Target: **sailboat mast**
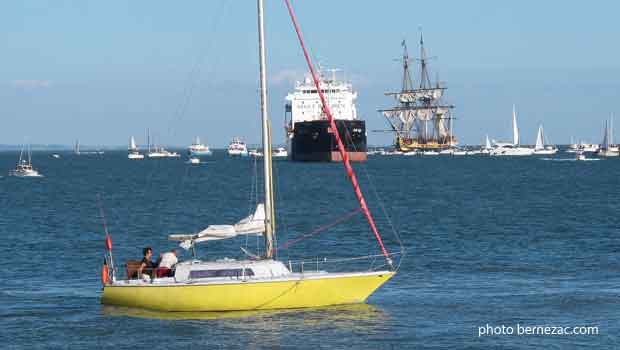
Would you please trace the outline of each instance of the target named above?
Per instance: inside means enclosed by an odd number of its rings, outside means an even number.
[[[264,165],[264,181],[265,203],[265,258],[272,258],[274,250],[273,243],[273,230],[272,213],[274,212],[273,201],[273,190],[271,176],[271,147],[269,118],[267,108],[267,94],[266,71],[266,63],[264,39],[264,4],[263,0],[257,0],[258,20],[259,48],[260,76],[260,97],[262,121],[263,141]]]

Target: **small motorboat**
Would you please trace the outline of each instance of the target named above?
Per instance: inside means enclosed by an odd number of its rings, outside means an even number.
[[[584,152],[582,151],[577,151],[576,154],[576,160],[579,161],[585,161],[587,159]]]
[[[189,158],[187,163],[193,165],[199,165],[201,162],[199,158],[197,157],[191,157]]]
[[[263,153],[257,150],[257,149],[253,149],[249,151],[248,154],[251,157],[263,157]]]
[[[286,158],[288,157],[288,153],[286,149],[282,147],[279,147],[272,151],[272,157],[275,158]]]
[[[33,168],[32,164],[32,160],[30,147],[29,145],[27,151],[27,155],[28,156],[24,157],[24,148],[22,147],[17,165],[15,169],[9,172],[9,176],[20,177],[43,177],[38,171]]]

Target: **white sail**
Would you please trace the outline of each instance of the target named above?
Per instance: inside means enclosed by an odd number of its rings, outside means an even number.
[[[485,149],[487,149],[487,150],[492,148],[491,145],[491,143],[489,139],[488,135],[486,135]]]
[[[515,106],[513,103],[513,118],[512,122],[513,132],[513,144],[516,145],[514,146],[519,145],[519,132],[517,124],[516,113]]]
[[[130,140],[129,150],[137,150],[137,145],[136,145],[134,137],[132,136]]]
[[[543,129],[542,125],[540,125],[538,130],[535,147],[535,150],[540,150],[544,149],[544,142]]]
[[[239,235],[262,235],[265,231],[265,211],[264,204],[260,203],[253,214],[241,220],[237,223],[233,225],[210,225],[200,232],[193,234],[177,234],[169,235],[169,240],[178,241],[182,241],[181,246],[185,248],[191,247],[192,243],[196,243],[213,240],[219,240],[233,238]]]

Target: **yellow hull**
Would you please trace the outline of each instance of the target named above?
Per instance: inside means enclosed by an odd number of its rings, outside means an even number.
[[[103,291],[102,304],[166,311],[235,311],[303,308],[347,304],[362,303],[377,289],[391,278],[396,273],[388,271],[378,272],[343,274],[328,274],[268,281],[234,281],[218,283],[192,284],[174,283],[160,285],[147,283],[138,285],[106,285]]]

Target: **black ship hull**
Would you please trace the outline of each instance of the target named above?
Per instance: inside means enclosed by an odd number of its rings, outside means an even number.
[[[299,122],[295,123],[290,146],[290,158],[294,161],[335,162],[342,161],[338,148],[331,126],[327,120],[322,120],[318,121],[313,121]],[[356,162],[364,162],[367,158],[367,142],[365,122],[361,120],[336,120],[338,132],[351,161]]]

